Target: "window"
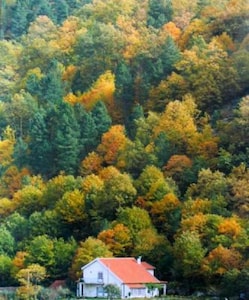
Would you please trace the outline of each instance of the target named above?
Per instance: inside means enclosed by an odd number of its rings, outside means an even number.
[[[133,288],[135,289],[131,289],[132,295],[135,296],[140,297],[145,295],[145,289],[141,288]]]
[[[103,272],[98,272],[98,278],[97,276],[99,282],[100,280],[102,283],[103,279]]]

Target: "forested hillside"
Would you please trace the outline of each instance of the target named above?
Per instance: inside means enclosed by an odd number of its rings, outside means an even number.
[[[168,291],[189,294],[200,291],[210,294],[231,296],[249,292],[249,43],[249,0],[73,0],[1,0],[0,5],[0,251],[0,286],[18,286],[19,299],[24,299],[28,289],[26,274],[39,273],[42,285],[47,286],[56,279],[65,279],[73,288],[80,275],[80,267],[96,257],[115,256],[140,256],[156,267],[156,277],[169,282]]]

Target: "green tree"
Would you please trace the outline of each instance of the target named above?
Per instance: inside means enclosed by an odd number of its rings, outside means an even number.
[[[136,135],[137,128],[136,121],[140,119],[140,118],[144,119],[145,117],[143,106],[139,104],[137,104],[132,108],[131,113],[128,117],[127,121],[126,122],[126,127],[128,135],[131,139],[134,139]]]
[[[177,149],[175,148],[174,147],[168,138],[166,132],[160,132],[154,140],[153,142],[154,146],[154,150],[157,160],[157,165],[159,168],[163,166],[164,166],[171,156],[177,152]]]
[[[117,67],[115,71],[115,98],[121,106],[123,111],[125,112],[125,114],[129,112],[130,109],[132,104],[132,100],[134,96],[133,76],[132,72],[131,67],[128,63],[123,60],[121,60],[117,65]]]
[[[37,3],[35,0],[31,0],[29,4],[30,11],[34,12],[32,13],[30,12],[28,21],[31,22],[35,20],[38,16],[42,16],[44,15],[50,17],[52,20],[52,13],[51,4],[49,0],[42,0]]]
[[[26,33],[26,32],[28,25],[28,15],[29,11],[28,6],[26,0],[25,2],[18,0],[17,0],[15,5],[12,11],[11,26],[11,32],[15,38],[17,38]]]
[[[147,24],[156,28],[159,28],[166,23],[172,20],[173,13],[173,9],[172,5],[171,0],[159,0],[161,1],[150,0],[149,3],[148,17]]]
[[[1,0],[0,3],[0,40],[4,39],[5,30],[6,22],[6,12],[7,12],[6,8],[9,6],[13,5],[15,2],[15,0]]]
[[[107,70],[113,71],[116,64],[121,57],[121,53],[123,45],[123,37],[117,27],[116,27],[110,23],[106,24],[100,23],[98,19],[98,22],[94,22],[89,27],[86,33],[84,33],[77,38],[77,41],[74,47],[74,51],[75,55],[79,58],[79,72],[75,76],[72,86],[72,90],[76,93],[80,91],[81,92],[88,90],[96,79]]]
[[[14,212],[6,218],[5,217],[4,223],[6,227],[6,229],[10,232],[14,239],[17,243],[21,241],[26,237],[28,236],[28,222],[26,218],[18,213],[16,210],[15,212]]]
[[[13,284],[13,279],[11,275],[11,271],[13,267],[12,261],[10,257],[8,255],[4,254],[0,254],[0,272],[1,282],[1,286],[8,286],[12,284]]]
[[[62,236],[66,238],[71,236],[72,235],[71,228],[67,225],[69,224],[62,223],[60,217],[55,210],[45,210],[40,212],[35,212],[31,214],[28,220],[28,228],[27,239],[31,239],[37,236],[44,235],[48,234],[47,235],[54,238],[58,238]]]
[[[104,290],[107,294],[108,299],[113,300],[111,299],[119,298],[121,297],[121,293],[120,288],[116,285],[110,284],[108,284],[104,286]]]
[[[204,257],[206,252],[201,243],[199,236],[194,232],[186,231],[179,235],[175,240],[173,247],[175,259],[175,267],[178,272],[187,278],[195,277],[199,275],[200,271],[201,263]]]
[[[133,243],[137,240],[137,235],[141,230],[152,229],[153,227],[151,220],[147,211],[138,207],[133,206],[133,207],[129,208],[131,207],[121,208],[118,212],[117,221],[120,223],[124,224],[130,231],[133,241]]]
[[[0,254],[5,255],[9,255],[9,256],[13,255],[14,251],[15,243],[15,241],[12,235],[8,229],[3,225],[1,225],[0,228]]]
[[[187,197],[199,197],[203,199],[207,198],[208,199],[212,199],[214,200],[220,196],[226,197],[228,192],[228,183],[226,178],[223,173],[222,173],[218,171],[213,172],[209,169],[202,169],[199,173],[197,183],[193,183],[188,189],[187,193],[186,194]]]
[[[53,241],[54,243],[54,255],[55,261],[52,272],[53,272],[53,277],[59,279],[68,277],[68,272],[77,247],[77,245],[76,241],[72,238],[71,238],[67,241],[66,241],[62,238],[58,238]]]
[[[76,104],[74,107],[75,113],[75,117],[77,121],[79,128],[79,157],[80,159],[84,159],[87,155],[89,153],[94,150],[97,145],[99,142],[98,134],[96,126],[96,121],[98,120],[94,120],[91,112],[87,112],[84,107],[84,106],[80,104]],[[101,118],[99,121],[100,125],[101,123]]]
[[[59,63],[56,59],[52,59],[49,63],[47,69],[47,73],[41,79],[41,87],[42,91],[41,98],[40,100],[42,105],[45,105],[49,103],[52,104],[56,104],[61,103],[62,100],[64,95],[63,85],[62,78],[62,71],[61,67]]]
[[[54,174],[58,174],[59,172],[63,171],[67,174],[75,174],[76,172],[79,161],[79,138],[80,134],[79,131],[79,127],[75,118],[74,112],[72,107],[68,103],[64,103],[59,106],[58,116],[55,116],[59,119],[55,126],[58,126],[54,128],[55,132],[54,136],[51,136],[50,142],[53,143],[53,161],[49,162],[54,164]]]
[[[29,130],[30,122],[35,113],[38,111],[38,108],[36,100],[28,93],[27,93],[23,90],[16,94],[12,98],[10,103],[6,104],[5,110],[8,123],[10,124],[13,129],[15,129],[16,135],[17,136],[21,137],[25,137],[27,134]]]
[[[97,133],[97,138],[96,136],[97,142],[100,142],[100,139],[102,135],[110,129],[112,122],[112,120],[103,101],[98,101],[95,105],[91,111],[93,121],[94,121]]]
[[[105,181],[104,186],[103,192],[100,196],[98,210],[101,215],[109,220],[114,220],[118,209],[124,207],[132,205],[134,201],[136,194],[136,190],[133,185],[132,180],[128,174],[118,174],[118,175]]]
[[[50,176],[51,172],[52,151],[52,147],[49,141],[49,133],[46,122],[46,118],[45,111],[41,110],[40,112],[35,115],[32,121],[32,127],[30,133],[29,151],[28,162],[32,169],[35,174],[40,174],[44,176]]]
[[[151,81],[155,84],[160,83],[161,79],[166,77],[171,74],[171,73],[174,69],[174,65],[179,61],[180,61],[181,56],[180,51],[173,39],[172,37],[168,36],[164,42],[160,45],[160,51],[158,54],[157,59],[154,66],[152,76],[153,80]]]
[[[25,263],[26,265],[35,264],[33,263],[38,264],[43,267],[47,270],[48,274],[51,274],[51,271],[54,265],[54,245],[52,240],[46,235],[40,235],[31,240],[27,248],[27,252],[28,252],[27,256],[25,258]]]
[[[53,5],[52,10],[53,8],[53,12],[56,16],[56,20],[58,24],[62,24],[65,19],[69,16],[69,4],[64,0],[58,0],[51,5]]]
[[[140,141],[136,139],[134,142],[128,142],[124,149],[119,153],[117,166],[122,170],[129,173],[132,177],[136,179],[141,173],[146,166],[151,165],[155,163],[157,159],[155,155],[151,152],[153,151],[147,150],[144,146]]]

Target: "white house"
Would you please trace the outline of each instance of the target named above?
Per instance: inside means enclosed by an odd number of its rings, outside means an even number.
[[[121,258],[97,258],[81,268],[83,277],[79,281],[77,285],[77,297],[105,297],[104,287],[109,284],[115,285],[120,288],[121,298],[135,298],[142,297],[151,298],[159,295],[159,289],[162,289],[164,295],[166,292],[166,282],[159,281],[154,275],[154,267],[147,263],[141,261],[141,258],[137,259],[129,257],[127,258],[119,257]]]

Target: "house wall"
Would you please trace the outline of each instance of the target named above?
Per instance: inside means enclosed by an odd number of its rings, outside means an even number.
[[[150,291],[146,288],[133,288],[135,289],[130,289],[130,298],[148,298],[155,297],[159,296],[159,290],[157,289],[152,290],[154,291]]]
[[[84,269],[83,272],[83,282],[84,280],[83,289],[83,295],[81,296],[88,297],[98,297],[105,296],[100,294],[103,293],[103,287],[108,284],[113,284],[118,286],[122,292],[123,290],[121,281],[115,276],[104,266],[97,260],[91,264]]]

